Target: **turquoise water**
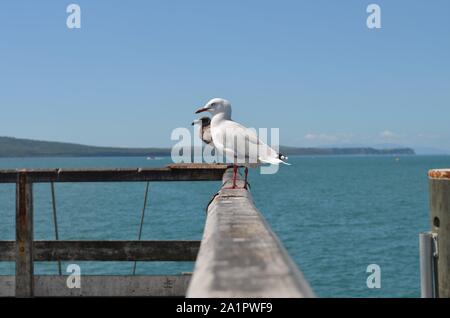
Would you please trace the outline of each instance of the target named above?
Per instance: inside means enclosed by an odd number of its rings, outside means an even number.
[[[361,156],[343,157],[290,157],[291,166],[283,166],[276,175],[260,175],[257,170],[251,172],[250,179],[255,202],[302,271],[316,293],[323,297],[416,297],[420,296],[419,275],[418,233],[428,229],[428,196],[427,171],[432,168],[450,167],[450,156],[405,156],[396,161],[394,157]],[[145,183],[90,183],[70,184],[55,184],[60,239],[136,239],[145,189]],[[211,197],[220,186],[220,182],[151,182],[148,206],[142,239],[201,239],[205,217],[205,207]],[[11,159],[0,159],[0,168],[132,167],[164,166],[170,159],[148,160],[144,158],[41,158]],[[34,189],[35,209],[35,239],[54,239],[52,220],[50,184],[37,184]],[[13,240],[15,236],[14,221],[15,185],[0,185],[0,240]],[[132,262],[78,262],[83,274],[129,274],[132,270]],[[193,270],[193,263],[144,263],[137,264],[137,274],[172,274]],[[366,287],[367,266],[374,263],[381,267],[381,289],[370,289]],[[40,274],[57,274],[56,263],[36,263],[35,271]],[[0,274],[14,274],[14,263],[0,261]]]

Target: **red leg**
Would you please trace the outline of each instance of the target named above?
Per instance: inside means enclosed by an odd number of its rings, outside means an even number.
[[[245,167],[244,174],[245,172],[245,179],[244,188],[247,189],[247,185],[248,173],[248,167]]]
[[[235,189],[237,188],[236,184],[237,178],[238,167],[237,165],[233,165],[233,173],[232,182],[232,186],[226,187],[223,188],[225,189]]]
[[[233,168],[233,184],[232,188],[234,189],[236,188],[236,184],[237,174],[238,169],[237,165],[234,165]]]

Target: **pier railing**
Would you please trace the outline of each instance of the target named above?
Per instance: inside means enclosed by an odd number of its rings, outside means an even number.
[[[201,297],[309,297],[314,296],[307,283],[253,203],[250,193],[243,189],[224,189],[229,183],[231,170],[226,165],[196,164],[178,164],[160,168],[132,169],[99,169],[83,170],[63,169],[41,170],[0,170],[0,183],[16,183],[16,241],[0,241],[0,261],[15,261],[16,276],[0,276],[0,296],[32,297],[37,296],[176,296]],[[33,184],[51,182],[126,182],[185,181],[206,181],[223,180],[224,185],[208,206],[208,214],[202,241],[70,241],[35,241],[33,237]],[[82,288],[68,288],[66,284],[67,276],[55,275],[34,275],[34,261],[71,261],[75,260],[90,261],[197,261],[192,281],[189,274],[165,276],[133,276],[129,275],[103,276],[82,275]]]

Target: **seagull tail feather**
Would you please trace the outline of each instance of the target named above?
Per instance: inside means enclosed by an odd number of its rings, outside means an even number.
[[[291,164],[285,161],[287,158],[286,156],[280,154],[278,157],[279,158],[259,158],[260,161],[264,163],[274,164],[278,165],[278,164],[282,163],[286,165],[291,165]],[[282,160],[283,158],[284,160]]]
[[[288,160],[288,157],[280,153],[279,154],[278,156],[282,163],[288,165],[292,165],[284,160]]]

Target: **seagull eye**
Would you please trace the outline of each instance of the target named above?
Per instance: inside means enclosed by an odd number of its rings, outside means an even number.
[[[215,103],[211,103],[213,104],[210,104],[210,107],[215,107]]]

